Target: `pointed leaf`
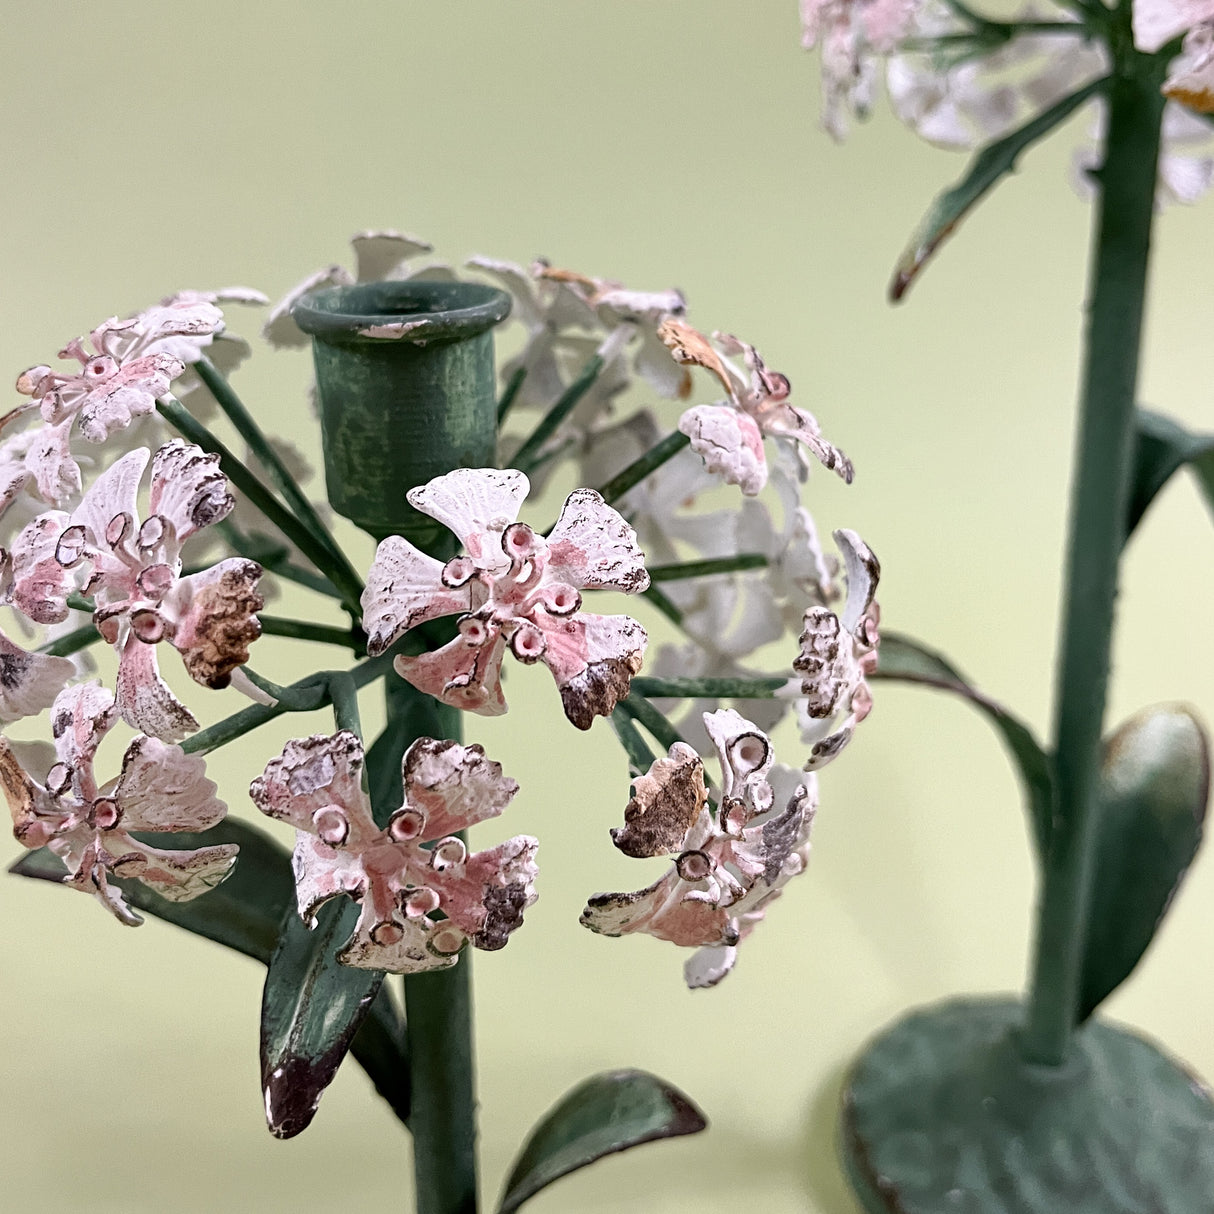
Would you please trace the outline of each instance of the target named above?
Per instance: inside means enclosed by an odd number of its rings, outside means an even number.
[[[1025,149],[1045,136],[1066,119],[1071,113],[1105,85],[1106,81],[1102,79],[1090,83],[1052,106],[1009,135],[982,148],[973,159],[964,178],[955,185],[937,196],[899,261],[890,288],[891,299],[896,302],[902,298],[925,264],[968,212],[1006,175],[1014,170],[1017,158]]]
[[[1200,724],[1185,707],[1170,705],[1144,710],[1121,726],[1106,742],[1101,778],[1101,807],[1096,850],[1096,869],[1088,922],[1080,996],[1080,1023],[1132,972],[1151,941],[1198,849],[1207,805],[1210,771],[1208,743]]]
[[[169,902],[139,881],[116,879],[129,903],[140,910],[233,949],[268,965],[277,945],[280,928],[289,914],[296,922],[294,884],[289,854],[265,833],[229,817],[207,832],[166,834],[138,833],[138,838],[153,845],[188,849],[231,842],[241,847],[234,871],[222,884],[201,897],[187,902]],[[410,1087],[404,1018],[386,988],[381,990],[349,1049],[402,1122],[407,1123],[410,1104]],[[61,860],[45,847],[22,855],[9,869],[19,875],[60,883],[67,872]]]
[[[321,1096],[333,1078],[383,981],[383,973],[342,966],[336,955],[354,931],[359,915],[358,905],[343,897],[319,909],[316,928],[310,930],[291,908],[283,922],[279,942],[270,962],[263,994],[261,1021],[261,1072],[268,1127],[277,1138],[290,1138],[304,1130],[315,1115]]]
[[[978,691],[940,654],[901,634],[882,633],[876,677],[918,683],[953,692],[966,698],[988,718],[1000,734],[1012,758],[1021,781],[1039,858],[1045,855],[1051,830],[1053,810],[1053,784],[1049,759],[1028,727],[993,700]]]
[[[708,1126],[704,1115],[681,1091],[656,1076],[640,1070],[624,1069],[592,1076],[570,1091],[533,1127],[508,1178],[497,1214],[511,1214],[548,1184],[603,1157],[651,1141],[699,1132]]]
[[[1174,473],[1186,464],[1192,464],[1206,494],[1214,507],[1210,478],[1214,471],[1214,437],[1193,435],[1171,419],[1161,414],[1140,408],[1136,412],[1136,454],[1127,516],[1126,539],[1132,534],[1153,499]]]

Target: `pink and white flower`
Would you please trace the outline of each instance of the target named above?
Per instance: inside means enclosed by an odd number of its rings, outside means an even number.
[[[847,130],[846,114],[849,110],[861,118],[866,117],[871,108],[877,63],[880,57],[890,54],[911,29],[920,0],[800,0],[802,44],[807,50],[822,45],[823,126],[837,140],[842,140]]]
[[[704,714],[704,721],[722,766],[721,804],[714,815],[709,806],[701,757],[681,741],[633,782],[634,794],[624,812],[625,826],[611,832],[616,847],[631,857],[674,856],[674,866],[653,885],[635,892],[593,895],[582,914],[581,923],[596,933],[613,936],[642,932],[696,951],[684,966],[685,981],[692,988],[715,985],[734,967],[738,945],[755,927],[789,879],[806,869],[810,829],[818,801],[816,776],[803,777],[785,768],[773,770],[773,753],[769,737],[733,709]]]
[[[148,519],[140,523],[136,496],[150,453],[141,447],[120,458],[97,479],[71,516],[57,510],[41,515],[22,531],[13,546],[11,603],[35,622],[54,623],[67,616],[67,595],[76,588],[95,597],[94,624],[119,655],[117,693],[119,710],[128,723],[163,740],[176,741],[199,726],[159,676],[154,645],[164,639],[178,649],[193,680],[214,689],[227,686],[233,670],[248,659],[248,646],[261,632],[255,613],[263,606],[256,589],[261,566],[242,558],[231,558],[183,578],[181,547],[194,533],[226,516],[234,506],[216,455],[206,455],[198,447],[175,440],[160,447],[153,459]]]
[[[667,319],[658,332],[678,363],[699,366],[713,373],[729,396],[729,403],[696,406],[682,414],[678,428],[691,439],[691,448],[701,455],[709,471],[717,473],[728,483],[738,485],[748,497],[759,493],[768,480],[768,467],[763,445],[764,436],[790,440],[800,445],[849,484],[855,472],[846,455],[824,439],[814,416],[790,403],[791,386],[786,376],[768,370],[754,347],[728,334],[715,332],[711,340],[679,320]],[[725,356],[742,355],[748,372],[744,373]]]
[[[628,615],[592,615],[581,611],[583,589],[617,589],[629,594],[647,589],[649,579],[633,528],[592,489],[580,489],[571,494],[547,539],[516,519],[530,483],[519,470],[457,469],[407,493],[409,504],[447,526],[460,539],[465,552],[445,563],[425,554],[401,536],[388,537],[378,547],[362,600],[369,654],[381,654],[403,633],[433,619],[459,614],[457,637],[434,652],[395,658],[395,669],[412,685],[447,704],[487,716],[507,711],[501,685],[501,664],[507,648],[523,663],[544,662],[556,680],[567,718],[580,729],[589,729],[595,715],[607,715],[628,692],[631,678],[640,668],[647,640],[644,628]]]
[[[867,678],[877,666],[879,608],[874,598],[881,568],[874,554],[854,531],[840,529],[833,534],[844,556],[847,596],[841,614],[837,615],[828,606],[814,605],[805,612],[799,654],[792,664],[800,677],[799,688],[794,681],[789,694],[802,697],[798,702],[802,741],[811,746],[811,753],[804,770],[816,770],[834,759],[849,742],[858,724],[866,718],[873,704]]]
[[[0,632],[0,722],[6,723],[38,714],[50,707],[67,682],[76,674],[76,664],[72,659],[23,650]]]
[[[299,916],[312,928],[320,905],[344,893],[362,904],[357,927],[338,955],[341,962],[354,967],[412,974],[451,967],[466,944],[486,950],[501,949],[535,900],[537,840],[520,835],[486,851],[471,853],[457,833],[502,812],[519,788],[477,745],[465,747],[453,741],[419,738],[402,759],[403,803],[380,828],[373,819],[369,799],[362,786],[363,747],[352,732],[293,740],[251,785],[250,794],[261,812],[297,827],[294,861]]]
[[[136,840],[131,832],[199,832],[214,826],[226,815],[226,805],[215,797],[216,786],[205,775],[205,761],[149,736],[137,736],[126,749],[120,775],[100,787],[93,772],[96,750],[118,718],[113,694],[94,682],[62,690],[51,709],[57,761],[38,779],[24,769],[8,741],[0,737],[0,785],[9,804],[17,840],[30,849],[46,846],[67,865],[66,885],[93,895],[123,923],[134,926],[142,921],[109,878],[135,878],[169,901],[189,901],[217,885],[230,873],[239,848],[230,843],[189,850],[164,850]]]

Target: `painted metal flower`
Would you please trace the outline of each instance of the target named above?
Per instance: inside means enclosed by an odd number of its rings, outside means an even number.
[[[840,615],[819,604],[805,611],[799,654],[792,664],[800,677],[799,689],[794,682],[790,693],[805,698],[797,700],[802,740],[812,748],[804,770],[814,770],[833,760],[849,742],[857,725],[866,718],[873,704],[866,678],[877,666],[879,612],[875,597],[881,567],[873,553],[854,531],[840,529],[833,534],[844,556],[847,596]]]
[[[261,634],[255,613],[264,605],[255,588],[262,568],[245,558],[229,558],[205,570],[182,577],[182,544],[199,530],[223,518],[234,506],[216,456],[204,454],[199,447],[176,440],[160,446],[152,462],[148,518],[140,523],[136,496],[150,453],[141,447],[122,457],[97,478],[71,516],[55,510],[39,516],[20,533],[12,548],[12,605],[38,623],[53,623],[67,616],[67,595],[77,588],[95,597],[94,624],[119,655],[117,701],[123,720],[162,740],[177,741],[199,725],[159,676],[154,645],[165,639],[179,651],[193,680],[211,688],[226,687],[235,668],[249,659],[248,645]]]
[[[48,847],[68,868],[63,884],[93,895],[125,925],[137,925],[142,921],[110,878],[135,878],[169,901],[189,901],[219,884],[231,871],[239,848],[231,843],[186,850],[165,850],[137,840],[131,832],[198,832],[214,826],[226,815],[226,805],[215,797],[216,785],[205,776],[205,760],[141,734],[127,746],[120,775],[100,787],[93,772],[97,749],[118,718],[113,695],[94,681],[63,690],[53,704],[51,719],[57,761],[38,779],[23,767],[8,739],[0,738],[0,783],[12,814],[15,838],[27,848]]]
[[[678,428],[690,438],[691,446],[704,460],[706,467],[750,497],[760,492],[768,480],[768,466],[763,446],[764,436],[793,440],[849,484],[854,477],[854,467],[842,452],[824,439],[814,415],[789,403],[791,387],[786,376],[768,370],[754,347],[728,334],[714,333],[711,340],[679,320],[667,319],[658,332],[678,363],[700,366],[713,374],[728,393],[729,403],[696,406],[683,413]],[[742,354],[748,372],[744,374],[727,356]]]
[[[789,879],[806,869],[809,850],[809,834],[817,803],[816,775],[803,776],[786,768],[773,770],[773,753],[769,737],[733,709],[704,714],[704,722],[722,765],[722,790],[719,808],[712,813],[705,788],[703,761],[690,746],[680,742],[633,782],[634,794],[624,812],[625,825],[611,832],[616,847],[631,857],[674,856],[674,866],[653,885],[632,893],[609,893],[592,896],[582,914],[581,924],[602,935],[617,936],[642,932],[697,951],[685,962],[684,975],[689,988],[715,986],[735,965],[738,944],[755,928]]]
[[[1135,46],[1140,50],[1155,53],[1183,33],[1182,55],[1174,62],[1172,73],[1162,86],[1164,94],[1200,112],[1214,112],[1214,0],[1133,0],[1132,13]]]
[[[76,663],[70,658],[26,651],[0,633],[0,722],[7,723],[40,713],[50,706],[68,681],[76,674]]]
[[[425,554],[401,536],[387,537],[378,547],[362,600],[369,654],[381,654],[403,633],[433,619],[458,614],[458,636],[434,652],[396,657],[395,669],[412,685],[447,704],[487,716],[507,711],[501,684],[501,664],[507,648],[523,663],[544,662],[557,682],[567,718],[580,729],[588,729],[596,715],[607,715],[628,692],[631,678],[640,668],[648,636],[640,624],[627,615],[593,615],[580,611],[583,589],[614,589],[630,593],[646,590],[649,580],[633,528],[592,489],[578,489],[569,496],[552,531],[545,538],[516,519],[530,483],[519,470],[457,469],[408,492],[409,504],[447,526],[463,543],[464,553],[445,563]]]
[[[838,141],[846,135],[848,111],[862,118],[867,116],[871,108],[878,60],[893,51],[901,39],[910,31],[920,0],[800,0],[802,44],[806,49],[822,46],[823,126]]]
[[[364,755],[361,741],[349,730],[291,741],[251,785],[250,794],[261,812],[297,827],[294,861],[299,915],[312,928],[320,905],[344,893],[362,904],[356,929],[338,955],[341,962],[354,967],[412,974],[451,967],[466,944],[489,951],[503,947],[535,898],[537,840],[523,834],[487,850],[471,854],[457,833],[482,820],[499,815],[519,789],[478,746],[462,746],[453,741],[420,738],[411,745],[402,761],[403,803],[382,828],[375,823],[362,781]]]

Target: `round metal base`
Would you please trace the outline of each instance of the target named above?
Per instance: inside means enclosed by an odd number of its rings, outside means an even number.
[[[841,1147],[851,1183],[867,1211],[877,1214],[1214,1214],[1214,1105],[1206,1088],[1156,1047],[1125,1030],[1096,1021],[1077,1034],[1074,1056],[1061,1068],[1034,1066],[1022,1061],[1015,1038],[1024,1013],[1013,999],[960,999],[911,1013],[865,1047],[844,1086]]]

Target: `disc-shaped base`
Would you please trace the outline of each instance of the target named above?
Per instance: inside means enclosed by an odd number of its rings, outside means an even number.
[[[963,999],[911,1013],[868,1045],[856,1063],[843,1090],[843,1154],[851,1181],[865,1208],[875,1214],[1206,1214],[1214,1212],[1214,1104],[1204,1086],[1154,1046],[1123,1029],[1092,1021],[1078,1034],[1072,1058],[1063,1067],[1049,1068],[1023,1063],[1015,1038],[1024,1015],[1020,1003],[1009,999]]]

